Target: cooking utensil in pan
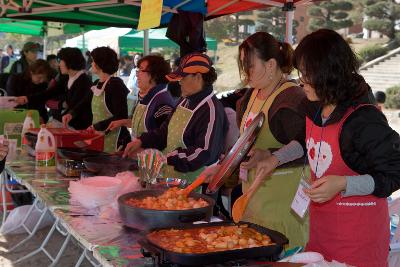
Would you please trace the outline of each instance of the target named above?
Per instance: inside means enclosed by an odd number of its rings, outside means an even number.
[[[74,142],[74,146],[75,145],[80,148],[83,148],[91,145],[93,141],[97,140],[98,139],[107,135],[110,131],[111,130],[106,130],[106,131],[94,137],[88,139],[82,140],[84,141],[79,140]]]
[[[120,215],[124,225],[133,228],[143,230],[147,230],[156,228],[173,227],[181,226],[192,223],[196,221],[209,221],[211,218],[215,201],[208,196],[192,192],[189,196],[195,199],[201,198],[208,202],[209,206],[194,209],[176,210],[156,210],[141,208],[126,204],[126,200],[131,199],[129,198],[143,199],[147,197],[157,197],[166,191],[162,189],[152,189],[150,190],[146,190],[133,192],[120,196],[118,200]]]
[[[183,195],[187,196],[195,189],[199,186],[204,183],[204,182],[207,177],[206,175],[199,175],[201,176],[197,177],[195,181],[183,190]]]

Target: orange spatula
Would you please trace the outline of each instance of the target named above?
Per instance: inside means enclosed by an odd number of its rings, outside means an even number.
[[[207,177],[206,175],[199,175],[194,182],[184,189],[183,190],[182,194],[186,196],[187,196],[195,189],[202,184],[203,184]]]
[[[249,201],[254,193],[257,191],[258,187],[262,184],[263,180],[263,176],[258,176],[260,177],[256,177],[255,181],[252,184],[247,192],[246,192],[236,200],[233,206],[232,211],[232,217],[235,223],[238,223],[241,219],[242,218],[247,206]]]

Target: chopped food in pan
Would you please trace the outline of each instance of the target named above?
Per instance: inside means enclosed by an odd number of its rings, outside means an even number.
[[[200,199],[195,199],[191,197],[187,197],[183,194],[183,190],[176,187],[173,187],[164,192],[162,195],[155,197],[146,197],[142,199],[132,198],[126,200],[126,204],[133,206],[147,209],[162,210],[184,210],[189,209],[200,208],[208,206],[208,202],[203,199],[199,198]]]
[[[178,230],[174,229],[164,230],[160,230],[149,233],[147,237],[151,242],[166,250],[181,253],[199,254],[222,251],[258,247],[273,245],[273,243],[268,235],[261,233],[245,224],[241,225],[225,226],[217,226]]]

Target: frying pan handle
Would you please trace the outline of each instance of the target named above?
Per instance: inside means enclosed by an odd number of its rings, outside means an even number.
[[[156,256],[160,256],[161,255],[161,251],[153,245],[145,238],[141,239],[138,242],[142,248],[141,247],[141,252],[144,257],[150,257],[156,255]]]
[[[190,223],[192,222],[204,220],[206,217],[206,213],[204,212],[195,212],[190,214],[180,215],[178,218],[180,222],[185,223]]]

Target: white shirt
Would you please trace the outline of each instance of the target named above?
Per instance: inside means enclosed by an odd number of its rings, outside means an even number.
[[[69,77],[67,86],[68,88],[69,89],[70,89],[75,81],[84,73],[85,73],[85,70],[81,70],[77,72],[73,77]]]

